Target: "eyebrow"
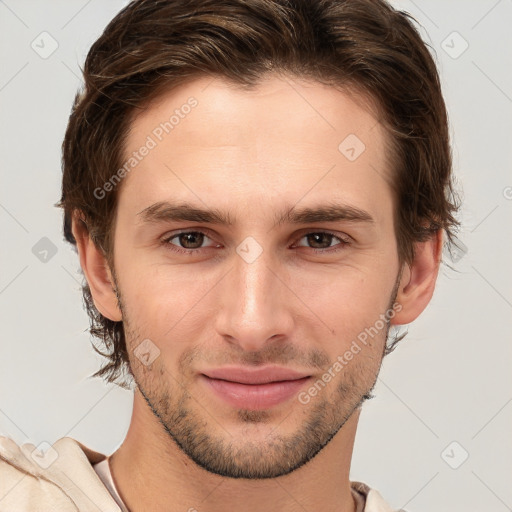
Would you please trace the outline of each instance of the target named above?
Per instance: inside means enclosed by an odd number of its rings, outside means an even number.
[[[185,203],[174,203],[166,201],[160,201],[149,206],[141,211],[137,215],[140,219],[139,224],[178,221],[198,222],[230,226],[234,225],[236,221],[229,213],[216,209],[205,209]],[[356,207],[343,204],[329,203],[316,207],[307,207],[299,208],[292,206],[285,208],[281,213],[276,215],[274,227],[285,223],[294,224],[302,224],[322,222],[348,221],[352,222],[375,223],[374,219],[368,212]]]

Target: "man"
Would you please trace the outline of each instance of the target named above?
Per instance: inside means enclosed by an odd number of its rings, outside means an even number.
[[[65,237],[77,246],[86,281],[84,292],[92,333],[105,343],[109,363],[95,374],[124,386],[135,383],[133,413],[128,433],[120,448],[107,457],[70,438],[59,439],[46,455],[5,438],[0,440],[0,510],[225,511],[392,511],[377,490],[348,478],[360,407],[371,395],[383,360],[400,338],[388,343],[389,328],[413,322],[433,297],[445,232],[451,239],[456,207],[451,201],[451,163],[446,111],[434,62],[407,16],[376,0],[304,0],[136,1],[129,4],[109,25],[90,51],[84,68],[85,90],[77,95],[63,145],[63,187],[60,205],[65,209]]]

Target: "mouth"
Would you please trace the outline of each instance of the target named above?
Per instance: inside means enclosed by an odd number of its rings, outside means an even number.
[[[254,410],[268,409],[290,399],[297,394],[304,385],[310,380],[311,376],[292,370],[276,367],[268,367],[256,369],[252,367],[248,368],[238,367],[226,367],[202,372],[200,378],[207,388],[216,396],[233,407]]]

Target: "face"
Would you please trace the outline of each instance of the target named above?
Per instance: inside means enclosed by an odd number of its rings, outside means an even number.
[[[250,92],[211,77],[183,85],[159,99],[133,121],[125,149],[128,172],[120,185],[114,244],[115,283],[119,296],[133,376],[140,392],[168,435],[192,460],[213,473],[236,478],[270,478],[289,473],[306,463],[324,447],[370,394],[376,380],[395,300],[400,270],[393,221],[393,201],[385,146],[386,134],[370,110],[357,97],[314,82],[271,76]]]

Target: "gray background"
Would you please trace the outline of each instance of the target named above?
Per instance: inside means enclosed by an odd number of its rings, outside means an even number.
[[[509,268],[512,251],[512,73],[512,0],[404,1],[392,3],[413,14],[422,26],[421,34],[435,49],[450,117],[455,170],[464,201],[460,239],[465,248],[452,259],[456,272],[443,265],[434,298],[422,317],[409,326],[409,335],[385,361],[375,392],[377,396],[363,408],[355,446],[351,477],[379,490],[392,507],[416,511],[512,511],[512,388],[510,381],[512,354],[511,333],[512,273]],[[88,318],[82,307],[78,258],[61,235],[61,211],[52,205],[60,198],[60,147],[75,91],[81,82],[79,69],[90,46],[126,1],[74,0],[58,1],[0,0],[0,70],[1,153],[0,221],[2,240],[0,255],[1,364],[0,369],[0,432],[22,443],[50,443],[68,435],[99,451],[110,453],[119,446],[127,430],[131,412],[131,393],[89,377],[102,363],[89,344]]]

